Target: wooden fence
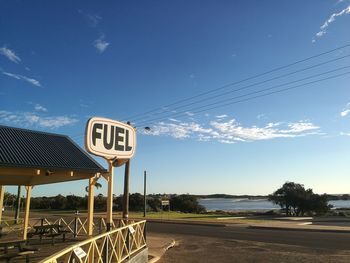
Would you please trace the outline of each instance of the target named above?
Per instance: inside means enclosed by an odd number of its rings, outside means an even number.
[[[71,246],[39,262],[42,263],[59,263],[63,262],[90,263],[108,263],[116,263],[123,262],[128,259],[139,251],[146,247],[146,235],[145,230],[146,220],[133,223],[117,228],[113,230],[96,236]]]

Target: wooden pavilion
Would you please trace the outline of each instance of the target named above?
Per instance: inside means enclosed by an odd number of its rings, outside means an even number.
[[[93,227],[94,191],[94,185],[101,175],[105,175],[108,172],[67,136],[62,135],[4,126],[0,125],[0,221],[1,223],[4,192],[4,186],[9,185],[21,185],[25,186],[26,192],[26,201],[24,222],[23,239],[27,240],[27,235],[29,218],[31,193],[33,186],[78,180],[89,180],[88,203],[88,224],[87,229],[88,235],[92,235]]]

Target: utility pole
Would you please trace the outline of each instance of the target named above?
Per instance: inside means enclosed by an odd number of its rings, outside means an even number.
[[[124,220],[128,220],[129,208],[129,184],[130,166],[130,158],[125,164],[124,184],[124,188],[123,203],[123,218]]]
[[[21,199],[21,185],[19,185],[18,188],[17,197],[16,204],[15,217],[15,221],[17,225],[19,222],[20,211]]]
[[[144,172],[144,217],[146,217],[146,178],[147,174],[146,173],[146,169]]]

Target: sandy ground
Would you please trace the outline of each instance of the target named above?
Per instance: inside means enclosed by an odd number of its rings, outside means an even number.
[[[157,263],[189,262],[193,263],[214,262],[225,263],[242,262],[246,263],[261,262],[272,263],[276,262],[293,263],[310,263],[314,262],[321,263],[325,262],[329,263],[334,262],[346,263],[350,262],[350,251],[312,249],[296,246],[263,243],[259,242],[243,241],[230,240],[213,238],[207,238],[192,236],[173,236],[177,244],[165,253]]]

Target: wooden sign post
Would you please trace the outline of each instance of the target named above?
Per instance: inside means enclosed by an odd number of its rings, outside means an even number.
[[[128,216],[129,178],[130,168],[130,159],[134,156],[136,147],[136,132],[135,128],[128,124],[113,120],[104,118],[92,117],[94,118],[89,119],[86,126],[85,141],[85,146],[88,152],[104,158],[108,164],[108,173],[102,176],[108,181],[107,202],[107,212],[106,217],[107,231],[111,230],[113,222],[113,187],[114,167],[119,167],[125,163],[124,197],[123,218],[127,220]]]

